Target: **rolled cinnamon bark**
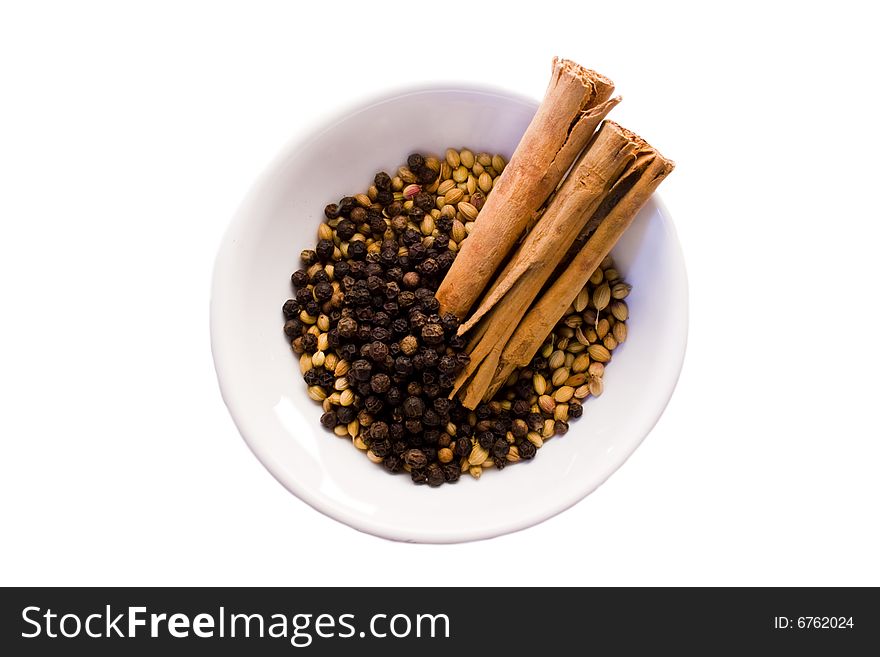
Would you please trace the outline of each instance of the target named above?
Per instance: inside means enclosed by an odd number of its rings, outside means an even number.
[[[484,290],[499,267],[524,233],[533,223],[539,211],[588,142],[605,115],[619,102],[620,98],[609,99],[614,87],[610,80],[569,60],[554,58],[552,76],[541,105],[483,207],[473,228],[436,294],[441,306],[441,312],[451,312],[462,319]]]
[[[512,336],[519,322],[547,282],[567,250],[617,182],[635,159],[639,145],[614,124],[605,123],[560,187],[535,227],[522,244],[505,271],[504,279],[496,285],[471,318],[460,327],[459,335],[479,323],[478,340],[469,350],[471,360],[456,380],[453,394],[466,383],[463,404],[471,408],[482,399],[494,379],[504,346]]]
[[[461,326],[464,331],[476,324],[475,336],[468,348],[472,360],[457,379],[453,395],[461,389],[462,404],[470,409],[493,396],[516,368],[526,366],[592,274],[630,224],[638,211],[674,166],[639,136],[611,121],[606,121],[584,155],[579,160],[504,273],[504,281],[498,281],[473,318]],[[591,229],[592,233],[564,269],[559,265],[569,246]]]
[[[459,334],[465,333],[473,326],[506,295],[527,296],[531,303],[595,211],[614,185],[635,159],[639,146],[616,123],[606,122],[565,180],[537,224],[524,240],[492,291],[459,329]]]
[[[595,231],[557,279],[521,320],[512,336],[503,349],[491,384],[483,394],[493,396],[514,369],[526,366],[601,262],[609,253],[658,186],[674,168],[674,163],[664,157],[640,137],[617,125],[640,143],[639,156],[628,171],[611,191],[603,205],[596,213],[599,217]]]

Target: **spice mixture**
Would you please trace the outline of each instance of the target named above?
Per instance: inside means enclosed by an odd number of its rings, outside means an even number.
[[[506,164],[502,156],[449,149],[443,159],[413,153],[393,176],[380,171],[366,193],[348,197],[326,207],[315,249],[301,252],[302,267],[291,275],[296,297],[283,303],[284,331],[300,361],[300,367],[311,398],[322,403],[321,424],[341,437],[347,437],[372,460],[392,472],[407,471],[415,483],[433,486],[456,481],[465,470],[478,479],[485,469],[532,458],[547,439],[567,432],[569,419],[582,416],[584,399],[602,394],[604,369],[614,349],[626,339],[628,287],[606,256],[528,366],[512,372],[493,398],[469,411],[457,398],[449,399],[455,380],[469,362],[466,339],[458,335],[459,319],[452,313],[442,314],[435,294]]]

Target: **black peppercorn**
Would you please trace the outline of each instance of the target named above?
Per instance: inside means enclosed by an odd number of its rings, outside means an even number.
[[[342,317],[337,325],[339,335],[345,338],[351,338],[356,335],[358,328],[358,323],[353,317]]]
[[[292,319],[298,316],[301,309],[299,304],[296,300],[292,299],[288,299],[283,305],[282,310],[283,315],[287,320]]]
[[[427,255],[427,250],[421,243],[417,243],[409,248],[409,255],[410,259],[414,262],[419,262],[424,259]]]
[[[377,275],[371,275],[367,277],[366,283],[367,289],[374,293],[378,291],[383,290],[385,284],[383,279]]]
[[[314,286],[313,294],[316,300],[320,302],[327,301],[333,296],[333,289],[330,283],[326,282],[321,282]]]
[[[385,395],[385,399],[387,403],[393,406],[397,406],[401,404],[403,398],[403,394],[399,388],[395,386],[392,386]]]
[[[440,486],[445,482],[445,478],[443,470],[439,463],[434,462],[427,467],[427,482],[429,486],[434,487]]]
[[[454,259],[454,254],[449,251],[445,251],[438,255],[437,259],[440,271],[446,271],[451,265]]]
[[[515,416],[520,417],[524,417],[528,415],[530,411],[530,405],[527,400],[523,399],[518,399],[513,402],[511,410]]]
[[[382,342],[376,341],[369,344],[369,355],[370,359],[377,363],[382,363],[388,355],[388,345]]]
[[[290,320],[286,321],[283,328],[286,335],[290,338],[294,338],[300,335],[302,330],[302,324],[299,320],[295,319]]]
[[[309,281],[309,277],[308,273],[304,270],[301,269],[294,272],[291,276],[291,281],[294,287],[301,288],[307,285]]]
[[[422,418],[422,423],[426,426],[439,426],[441,418],[438,413],[432,409],[428,409],[424,411],[424,415]]]
[[[379,414],[382,410],[384,405],[381,399],[374,395],[370,395],[365,398],[364,403],[364,407],[366,411],[375,416]]]
[[[495,440],[494,434],[490,431],[483,431],[478,434],[477,437],[478,442],[483,449],[490,449],[493,444]]]
[[[397,423],[403,423],[404,419],[401,409],[399,405],[392,407],[390,415],[392,422]]]
[[[411,247],[418,243],[420,243],[422,239],[421,233],[411,228],[406,228],[400,237],[400,239],[404,246]]]
[[[563,435],[567,433],[569,428],[568,422],[563,420],[556,420],[554,424],[554,430],[556,434]]]
[[[391,178],[386,172],[382,171],[375,175],[374,180],[374,184],[377,190],[390,190],[392,183]]]
[[[321,417],[320,422],[325,428],[332,429],[337,425],[337,421],[336,414],[332,412],[325,412]]]
[[[411,171],[412,170],[420,169],[425,166],[425,161],[422,155],[417,153],[413,153],[408,156],[407,161],[407,165]]]
[[[323,261],[328,261],[332,258],[334,247],[332,240],[319,240],[317,245],[315,251],[319,259]]]
[[[542,431],[544,423],[543,416],[539,413],[529,413],[526,419],[527,424],[530,430],[538,432]]]
[[[532,459],[535,455],[537,450],[535,446],[531,442],[524,440],[517,443],[517,447],[519,454],[520,458],[524,460],[528,460]]]
[[[427,445],[432,446],[438,445],[440,438],[440,431],[433,429],[425,430],[423,434],[424,443]]]
[[[352,260],[362,260],[366,255],[367,248],[365,243],[361,240],[349,242],[348,255]]]
[[[393,441],[399,441],[403,439],[405,435],[405,430],[402,424],[396,422],[389,425],[389,430],[390,436]]]
[[[419,169],[415,172],[419,183],[423,185],[431,185],[439,176],[439,172],[432,170],[426,166]]]
[[[454,335],[447,340],[447,346],[453,349],[457,350],[461,350],[465,348],[466,344],[466,340],[464,336]],[[464,354],[459,354],[459,356],[467,356]],[[469,356],[468,359],[469,362]]]
[[[300,260],[304,266],[309,267],[314,264],[318,261],[317,255],[314,250],[307,249],[300,252]]]
[[[372,376],[370,380],[370,387],[373,392],[377,394],[387,393],[391,385],[390,377],[387,374],[379,373]]]
[[[583,405],[575,400],[571,400],[569,403],[569,415],[574,418],[578,418],[582,416],[583,412]]]
[[[384,218],[380,215],[371,217],[369,221],[369,225],[371,232],[375,235],[382,235],[388,227]]]
[[[391,228],[399,235],[406,230],[408,223],[407,217],[401,213],[402,209],[400,202],[396,201],[387,207],[386,211],[391,218],[390,223]]]
[[[390,190],[378,190],[376,198],[376,202],[377,202],[383,205],[387,205],[391,203],[394,199],[393,192]]]
[[[500,459],[505,459],[509,451],[509,445],[506,440],[502,439],[498,439],[493,443],[492,448],[492,453],[493,457]]]
[[[427,368],[432,368],[436,366],[439,360],[439,356],[436,350],[429,348],[424,348],[421,353],[424,367]],[[425,372],[422,376],[423,383],[432,383],[437,380],[435,372]]]
[[[412,434],[416,434],[421,433],[423,429],[422,424],[418,419],[407,419],[404,424],[407,431]]]
[[[453,356],[449,355],[445,355],[439,360],[438,367],[441,373],[454,374],[459,367],[457,359]]]
[[[307,333],[302,336],[302,345],[304,350],[309,353],[314,353],[317,349],[317,336],[311,333]]]
[[[370,427],[367,433],[370,440],[375,441],[383,440],[389,437],[389,425],[382,421],[375,421]]]
[[[414,483],[418,485],[426,484],[427,480],[427,476],[424,469],[412,469],[410,473],[411,478]]]
[[[382,463],[385,468],[389,471],[393,473],[400,472],[403,468],[403,460],[397,455],[392,454],[384,458]]]
[[[348,424],[356,418],[357,414],[357,410],[352,406],[341,406],[337,408],[336,413],[337,419],[340,424]]]
[[[353,208],[357,206],[356,200],[352,196],[342,197],[338,205],[339,213],[346,215],[350,213]]]
[[[403,403],[403,410],[406,417],[413,418],[420,418],[425,411],[425,404],[421,398],[414,396],[408,396]]]
[[[517,397],[521,399],[529,399],[534,392],[534,389],[530,381],[519,381],[514,385],[514,390]]]
[[[458,481],[460,477],[461,473],[460,467],[456,464],[452,463],[448,463],[444,465],[443,464],[442,469],[445,481],[448,483],[453,483]]]
[[[414,289],[418,288],[421,282],[420,276],[417,272],[411,271],[403,275],[402,280],[402,285],[406,288],[410,289]]]
[[[414,197],[413,202],[414,206],[420,208],[424,213],[428,213],[433,209],[435,204],[433,195],[426,192],[420,192]]]
[[[356,381],[364,382],[369,380],[372,372],[372,367],[368,361],[363,359],[360,359],[353,362],[350,369],[350,372]]]
[[[356,224],[360,224],[367,220],[367,213],[365,209],[359,206],[354,208],[353,208],[349,216],[352,221]]]
[[[472,444],[469,438],[465,437],[460,437],[454,442],[453,451],[454,455],[460,458],[467,457],[470,453],[472,449]]]
[[[421,468],[427,465],[427,459],[424,452],[419,449],[410,449],[403,453],[404,462],[411,468],[416,469]]]
[[[439,396],[441,391],[441,386],[437,383],[425,383],[423,386],[423,395],[429,399],[433,399]]]
[[[348,219],[342,219],[337,226],[336,233],[340,240],[347,241],[353,237],[356,231],[356,226],[354,222]]]
[[[421,330],[421,337],[426,344],[435,345],[442,343],[444,338],[444,334],[443,327],[439,324],[425,324]]]

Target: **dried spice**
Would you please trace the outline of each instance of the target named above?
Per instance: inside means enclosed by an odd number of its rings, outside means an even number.
[[[473,414],[449,396],[456,376],[468,362],[465,340],[457,335],[460,321],[453,313],[441,313],[435,293],[506,164],[502,156],[449,149],[443,159],[413,153],[396,172],[377,172],[367,193],[345,197],[325,207],[315,249],[301,252],[301,267],[290,276],[296,294],[282,304],[283,331],[297,356],[309,396],[322,404],[321,425],[341,437],[347,437],[371,460],[393,473],[408,472],[414,483],[435,486],[457,481],[464,471],[478,479],[486,468],[502,469],[511,463],[530,460],[549,437],[567,432],[569,419],[582,416],[584,398],[601,394],[604,369],[615,347],[626,340],[626,298],[630,290],[607,258],[600,269],[609,273],[588,284],[548,339],[549,349],[541,350],[527,367],[515,372],[490,403],[479,405]]]

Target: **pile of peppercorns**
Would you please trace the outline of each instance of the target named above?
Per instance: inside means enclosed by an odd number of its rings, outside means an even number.
[[[577,399],[565,404],[565,415],[552,408],[549,428],[546,408],[538,405],[532,373],[547,371],[547,359],[538,354],[531,367],[515,374],[496,399],[469,412],[457,399],[448,400],[456,376],[468,362],[465,339],[457,335],[459,321],[453,314],[438,315],[439,304],[434,294],[505,163],[501,157],[462,151],[449,151],[444,161],[414,153],[393,177],[380,171],[367,192],[326,206],[315,249],[301,252],[302,267],[291,275],[296,297],[283,303],[284,330],[300,360],[300,367],[311,398],[322,403],[321,424],[341,437],[347,437],[372,460],[392,472],[408,471],[414,483],[434,485],[457,481],[463,471],[479,477],[484,467],[504,468],[508,463],[532,458],[543,437],[567,431],[567,416],[579,416],[582,409]]]

